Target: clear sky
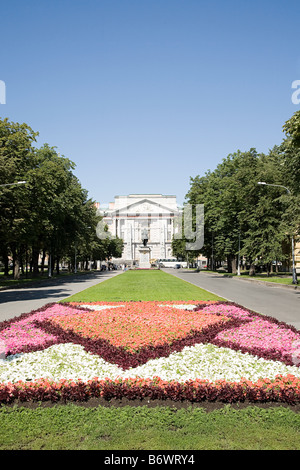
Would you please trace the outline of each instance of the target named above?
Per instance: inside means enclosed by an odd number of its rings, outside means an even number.
[[[0,117],[16,122],[25,122],[40,133],[36,147],[47,143],[76,164],[75,174],[94,200],[106,203],[113,200],[114,196],[135,193],[158,193],[175,195],[181,205],[190,186],[190,178],[214,169],[227,155],[238,150],[246,151],[253,147],[259,152],[266,152],[285,138],[281,127],[300,107],[292,103],[292,82],[300,79],[299,25],[300,1],[233,0],[223,1],[181,0],[11,0],[1,3],[1,20],[0,79],[6,84],[6,104],[0,104]]]

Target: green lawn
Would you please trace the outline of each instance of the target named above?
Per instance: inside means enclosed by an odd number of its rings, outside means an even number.
[[[169,274],[159,270],[135,270],[129,270],[108,280],[102,282],[64,300],[67,301],[82,301],[86,302],[99,301],[119,301],[176,300],[225,300],[217,296],[187,282],[179,279]]]
[[[178,409],[158,406],[154,408],[141,407],[104,407],[86,408],[73,404],[45,408],[40,407],[36,409],[4,407],[0,413],[1,436],[0,450],[155,450],[298,450],[300,446],[300,415],[282,407],[275,409],[263,409],[253,406],[243,409],[238,409],[226,404],[223,409],[207,412],[202,408]]]
[[[293,285],[292,278],[292,277],[271,277],[263,276],[265,277],[260,276],[256,276],[252,279],[268,282],[278,283],[280,284]]]
[[[261,281],[277,283],[280,284],[293,285],[292,279],[292,275],[290,274],[283,274],[271,273],[268,277],[267,273],[257,274],[254,276],[249,276],[249,272],[243,271],[245,272],[241,272],[241,276],[240,279],[253,280],[257,280]],[[238,277],[237,274],[227,273],[223,273],[225,272],[221,271],[201,270],[201,273],[216,274],[227,277]]]
[[[237,409],[230,405],[225,405],[219,409],[207,412],[204,407],[191,407],[178,409],[168,406],[159,406],[151,408],[144,406],[105,407],[101,406],[90,408],[74,403],[66,405],[40,406],[35,409],[19,406],[0,406],[0,450],[155,450],[169,451],[184,450],[300,450],[300,413],[284,407],[263,408],[252,406]],[[214,300],[219,299],[214,295],[161,271],[128,271],[86,290],[66,300],[88,301],[163,300]]]

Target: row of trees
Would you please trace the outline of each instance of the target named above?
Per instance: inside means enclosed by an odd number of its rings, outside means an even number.
[[[100,218],[97,213],[94,201],[90,199],[73,172],[75,165],[71,160],[58,154],[55,148],[46,144],[39,148],[34,147],[38,133],[33,131],[28,125],[10,122],[6,118],[0,121],[0,259],[4,266],[5,275],[9,273],[9,264],[13,262],[14,277],[18,278],[21,272],[27,271],[27,265],[35,277],[42,271],[47,258],[52,272],[55,268],[59,274],[59,267],[62,260],[68,261],[69,265],[74,268],[75,259],[85,263],[89,260],[104,260],[114,256],[121,256],[123,244],[122,240],[107,238],[99,239],[96,234],[96,228]],[[24,180],[26,184],[10,186],[5,185]]]
[[[286,137],[281,144],[271,149],[268,154],[258,153],[254,147],[246,152],[238,151],[229,155],[212,171],[208,171],[205,175],[191,178],[189,191],[186,196],[186,202],[193,205],[204,204],[204,245],[200,252],[209,259],[210,266],[214,269],[223,261],[227,262],[229,272],[236,272],[238,256],[245,258],[250,268],[250,274],[255,274],[255,266],[262,265],[267,267],[268,272],[272,271],[273,261],[281,262],[289,268],[291,257],[291,238],[299,231],[300,220],[300,112],[297,112],[283,127]],[[185,240],[173,240],[173,253],[179,256],[187,256],[184,250]],[[290,192],[281,187],[257,185],[261,182],[285,186]],[[191,252],[189,257],[194,257],[200,253]]]

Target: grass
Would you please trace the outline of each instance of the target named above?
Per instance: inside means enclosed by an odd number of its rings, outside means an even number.
[[[159,406],[155,407],[139,406],[108,407],[100,406],[88,408],[78,404],[71,403],[64,405],[44,406],[38,405],[35,409],[21,406],[0,406],[0,450],[163,450],[296,450],[300,449],[300,414],[289,408],[281,407],[262,408],[254,406],[236,408],[230,405],[208,412],[202,406],[177,409],[169,406]],[[67,300],[87,301],[152,300],[218,300],[214,295],[161,271],[128,271],[84,291]]]
[[[102,282],[79,293],[65,299],[65,301],[81,301],[85,302],[102,301],[144,301],[157,300],[161,301],[166,300],[225,300],[217,296],[187,282],[179,279],[169,274],[159,270],[148,271],[136,270],[129,270],[113,278]]]
[[[293,285],[292,279],[292,275],[291,274],[285,275],[281,273],[271,273],[268,277],[267,273],[257,274],[254,276],[249,276],[249,271],[244,271],[246,272],[241,272],[241,279],[253,280],[257,280],[262,281],[288,285]],[[229,273],[221,271],[201,270],[201,273],[217,274],[221,276],[230,277],[238,277],[237,274]]]
[[[270,277],[264,276],[266,277],[259,276],[255,276],[254,279],[256,280],[268,282],[278,283],[280,284],[293,285],[292,278],[293,277],[274,277],[268,276]]]
[[[178,409],[158,406],[153,408],[141,407],[103,407],[87,408],[73,404],[33,408],[20,407],[4,407],[0,414],[1,433],[0,450],[129,450],[278,450],[296,450],[300,448],[300,415],[282,407],[267,409],[252,407],[236,409],[226,404],[222,409],[208,412],[201,408]]]

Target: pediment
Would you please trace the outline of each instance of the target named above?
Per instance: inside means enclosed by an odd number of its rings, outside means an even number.
[[[131,215],[154,214],[167,214],[177,212],[174,209],[158,203],[146,198],[128,205],[122,207],[112,212],[112,215],[133,214]]]

